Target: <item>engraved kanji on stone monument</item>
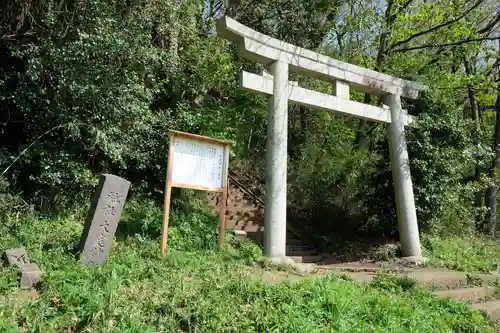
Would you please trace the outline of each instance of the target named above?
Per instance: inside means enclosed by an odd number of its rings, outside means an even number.
[[[117,226],[123,210],[127,195],[130,186],[130,182],[117,176],[109,174],[103,174],[101,177],[93,198],[90,210],[86,220],[79,247],[82,251],[83,260],[85,265],[96,265],[101,266],[106,262]]]

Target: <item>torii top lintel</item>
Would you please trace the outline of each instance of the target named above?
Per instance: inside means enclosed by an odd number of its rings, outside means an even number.
[[[395,94],[405,98],[416,99],[420,91],[426,89],[424,85],[411,81],[401,79],[385,74],[337,60],[274,38],[258,32],[244,25],[229,17],[225,16],[217,20],[217,32],[219,36],[238,43],[238,50],[241,56],[249,60],[265,64],[269,64],[275,61],[283,61],[289,64],[292,71],[329,81],[338,80],[346,82],[356,90],[380,96]]]

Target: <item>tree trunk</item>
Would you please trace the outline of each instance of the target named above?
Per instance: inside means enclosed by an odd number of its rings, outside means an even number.
[[[306,110],[304,107],[300,106],[299,108],[300,118],[300,131],[302,138],[302,140],[305,140],[306,134],[307,129]]]
[[[379,47],[377,53],[376,61],[374,70],[381,71],[389,51],[389,43],[388,39],[393,25],[396,18],[392,12],[393,0],[388,0],[386,9],[385,14],[385,24],[384,31],[380,35]],[[369,135],[373,130],[375,125],[372,124],[370,129],[370,127],[366,120],[361,119],[359,124],[358,129],[354,143],[357,151],[361,151],[368,148],[370,143]],[[370,103],[372,99],[370,94],[365,94],[363,103],[368,104]]]
[[[173,68],[177,69],[179,61],[179,56],[178,52],[179,48],[179,27],[180,29],[179,23],[179,19],[177,14],[179,9],[178,10],[178,5],[174,5],[170,14],[170,18],[169,16],[170,21],[169,50],[169,54],[172,64]]]
[[[471,119],[477,122],[479,119],[479,109],[478,105],[475,91],[471,85],[467,83],[467,88],[469,100],[470,101],[471,113]],[[468,58],[464,58],[464,65],[467,76],[471,76],[473,73],[473,68]],[[478,123],[476,123],[476,127],[480,127]]]
[[[484,224],[484,228],[489,234],[493,234],[495,230],[497,221],[496,214],[497,194],[498,190],[497,179],[497,171],[500,167],[500,91],[498,91],[495,105],[496,113],[496,119],[494,137],[494,151],[495,155],[491,166],[489,172],[493,179],[493,185],[488,188],[485,195],[486,207],[488,208],[488,212],[485,218]]]
[[[470,106],[471,112],[471,118],[474,122],[478,132],[480,128],[479,118],[479,108],[477,100],[476,92],[468,82],[467,89]],[[467,57],[464,57],[464,66],[466,75],[469,76],[473,75],[474,70],[472,65],[470,61]],[[477,207],[482,207],[483,192],[480,190],[475,193],[474,206]],[[478,161],[476,161],[475,173],[474,177],[475,181],[479,181],[481,175],[483,171],[480,166]]]
[[[366,133],[368,129],[368,122],[364,119],[360,119],[359,122],[358,128],[355,139],[354,144],[356,147],[356,151],[361,151],[367,148],[368,148],[369,141],[368,137]],[[370,104],[371,100],[371,95],[367,93],[364,96],[363,104]]]

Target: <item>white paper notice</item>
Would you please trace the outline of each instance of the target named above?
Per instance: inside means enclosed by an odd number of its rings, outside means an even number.
[[[172,180],[172,186],[179,185],[188,185],[209,188],[221,188],[223,175],[224,161],[224,146],[200,141],[188,138],[174,136],[175,141],[174,146]]]

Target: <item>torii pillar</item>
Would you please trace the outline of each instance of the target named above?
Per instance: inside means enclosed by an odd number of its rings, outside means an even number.
[[[389,106],[391,117],[391,122],[389,125],[388,136],[391,166],[395,196],[397,214],[401,247],[403,256],[414,259],[417,261],[421,260],[421,249],[414,196],[410,170],[410,164],[404,126],[403,118],[404,114],[402,109],[400,95],[389,95],[384,98],[385,104]]]
[[[284,62],[276,61],[269,66],[269,70],[273,78],[273,93],[269,98],[268,105],[269,109],[268,116],[266,151],[266,176],[265,185],[266,191],[264,217],[264,254],[273,261],[279,263],[286,260],[286,248],[287,174],[288,106],[288,87],[289,65]]]

